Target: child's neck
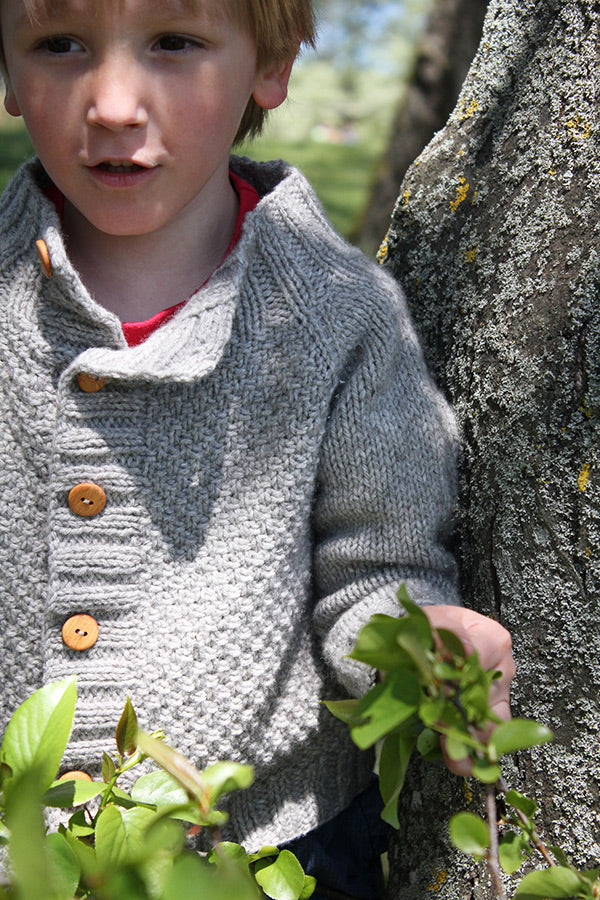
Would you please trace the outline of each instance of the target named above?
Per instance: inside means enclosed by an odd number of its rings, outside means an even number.
[[[63,222],[70,259],[90,293],[98,303],[117,315],[122,322],[144,322],[160,311],[186,299],[206,281],[223,260],[235,228],[239,201],[232,187],[223,203],[208,216],[199,217],[195,211],[189,215],[184,209],[179,218],[158,231],[143,235],[115,236],[98,230],[66,201]]]

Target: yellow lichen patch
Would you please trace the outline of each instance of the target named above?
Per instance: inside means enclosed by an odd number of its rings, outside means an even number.
[[[410,197],[410,191],[407,189],[403,192],[402,197],[402,205],[407,205],[409,201]]]
[[[455,200],[450,201],[450,208],[452,211],[456,211],[459,205],[465,200],[469,190],[470,185],[462,175],[458,180],[459,182]]]
[[[577,115],[566,121],[566,127],[569,137],[575,140],[584,140],[590,138],[590,124],[582,115]]]
[[[439,892],[447,878],[447,870],[441,868],[435,865],[432,880],[428,887],[428,890],[434,892]]]
[[[591,468],[590,464],[586,463],[582,468],[579,474],[577,481],[578,489],[582,492],[586,490],[588,485],[590,474]]]
[[[592,550],[588,547],[586,547],[582,554],[585,559],[589,559],[592,555]]]
[[[467,251],[464,252],[465,259],[469,262],[473,263],[475,260],[478,248],[478,245],[471,250]]]
[[[549,173],[552,177],[553,176],[556,174],[556,170],[554,168],[550,168],[552,169],[549,169]]]
[[[477,111],[479,104],[475,98],[462,98],[460,106],[460,121],[464,121],[470,118]]]
[[[463,783],[463,790],[466,804],[469,805],[473,802],[473,793],[466,779],[465,779]]]
[[[388,245],[388,234],[386,234],[378,250],[376,255],[376,259],[379,264],[384,264],[387,259],[389,246]]]

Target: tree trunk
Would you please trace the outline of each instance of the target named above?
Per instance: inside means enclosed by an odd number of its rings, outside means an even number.
[[[413,73],[394,120],[389,146],[377,169],[368,204],[352,238],[368,252],[375,252],[387,228],[401,182],[408,168],[438,129],[442,128],[455,103],[479,42],[488,0],[435,0],[415,58]]]
[[[432,371],[455,407],[462,432],[461,497],[457,543],[465,604],[497,617],[513,634],[517,667],[514,712],[541,720],[555,731],[555,744],[521,755],[506,766],[508,780],[541,803],[540,825],[547,842],[562,845],[574,862],[591,867],[600,861],[599,689],[600,685],[600,382],[599,249],[600,143],[597,118],[600,93],[599,3],[592,0],[491,0],[479,49],[453,114],[410,170],[402,186],[387,240],[387,264],[405,287]],[[446,836],[448,814],[470,799],[463,783],[434,766],[416,765],[402,800],[404,827],[393,850],[389,898],[489,897],[486,872],[449,851]]]

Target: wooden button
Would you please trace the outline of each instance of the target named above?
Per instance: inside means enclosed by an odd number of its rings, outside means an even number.
[[[68,496],[68,504],[70,508],[76,515],[89,517],[93,516],[101,512],[105,505],[106,501],[106,495],[103,489],[99,485],[92,483],[80,483],[72,488]]]
[[[69,771],[60,776],[57,780],[60,781],[72,780],[93,781],[92,777],[87,773],[83,771],[77,770],[72,770],[74,771]]]
[[[44,275],[49,278],[53,276],[53,270],[47,245],[43,240],[39,239],[35,243],[36,248]]]
[[[106,379],[82,372],[77,375],[77,382],[80,389],[85,392],[91,393],[99,391],[106,385]]]
[[[98,638],[99,629],[97,621],[91,616],[86,614],[77,614],[66,620],[62,628],[62,637],[65,644],[71,649],[78,651],[87,650],[95,644]]]

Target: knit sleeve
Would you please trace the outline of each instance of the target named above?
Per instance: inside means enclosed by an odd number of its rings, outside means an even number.
[[[332,405],[321,456],[314,515],[315,550],[314,579],[316,596],[315,625],[325,659],[346,689],[357,697],[370,687],[374,674],[364,665],[346,658],[363,626],[373,613],[399,614],[396,592],[403,581],[412,599],[419,604],[458,603],[455,580],[455,564],[447,548],[455,505],[455,461],[457,438],[453,415],[428,375],[402,296],[390,285],[385,303],[364,308],[365,323],[359,345],[353,347]]]

